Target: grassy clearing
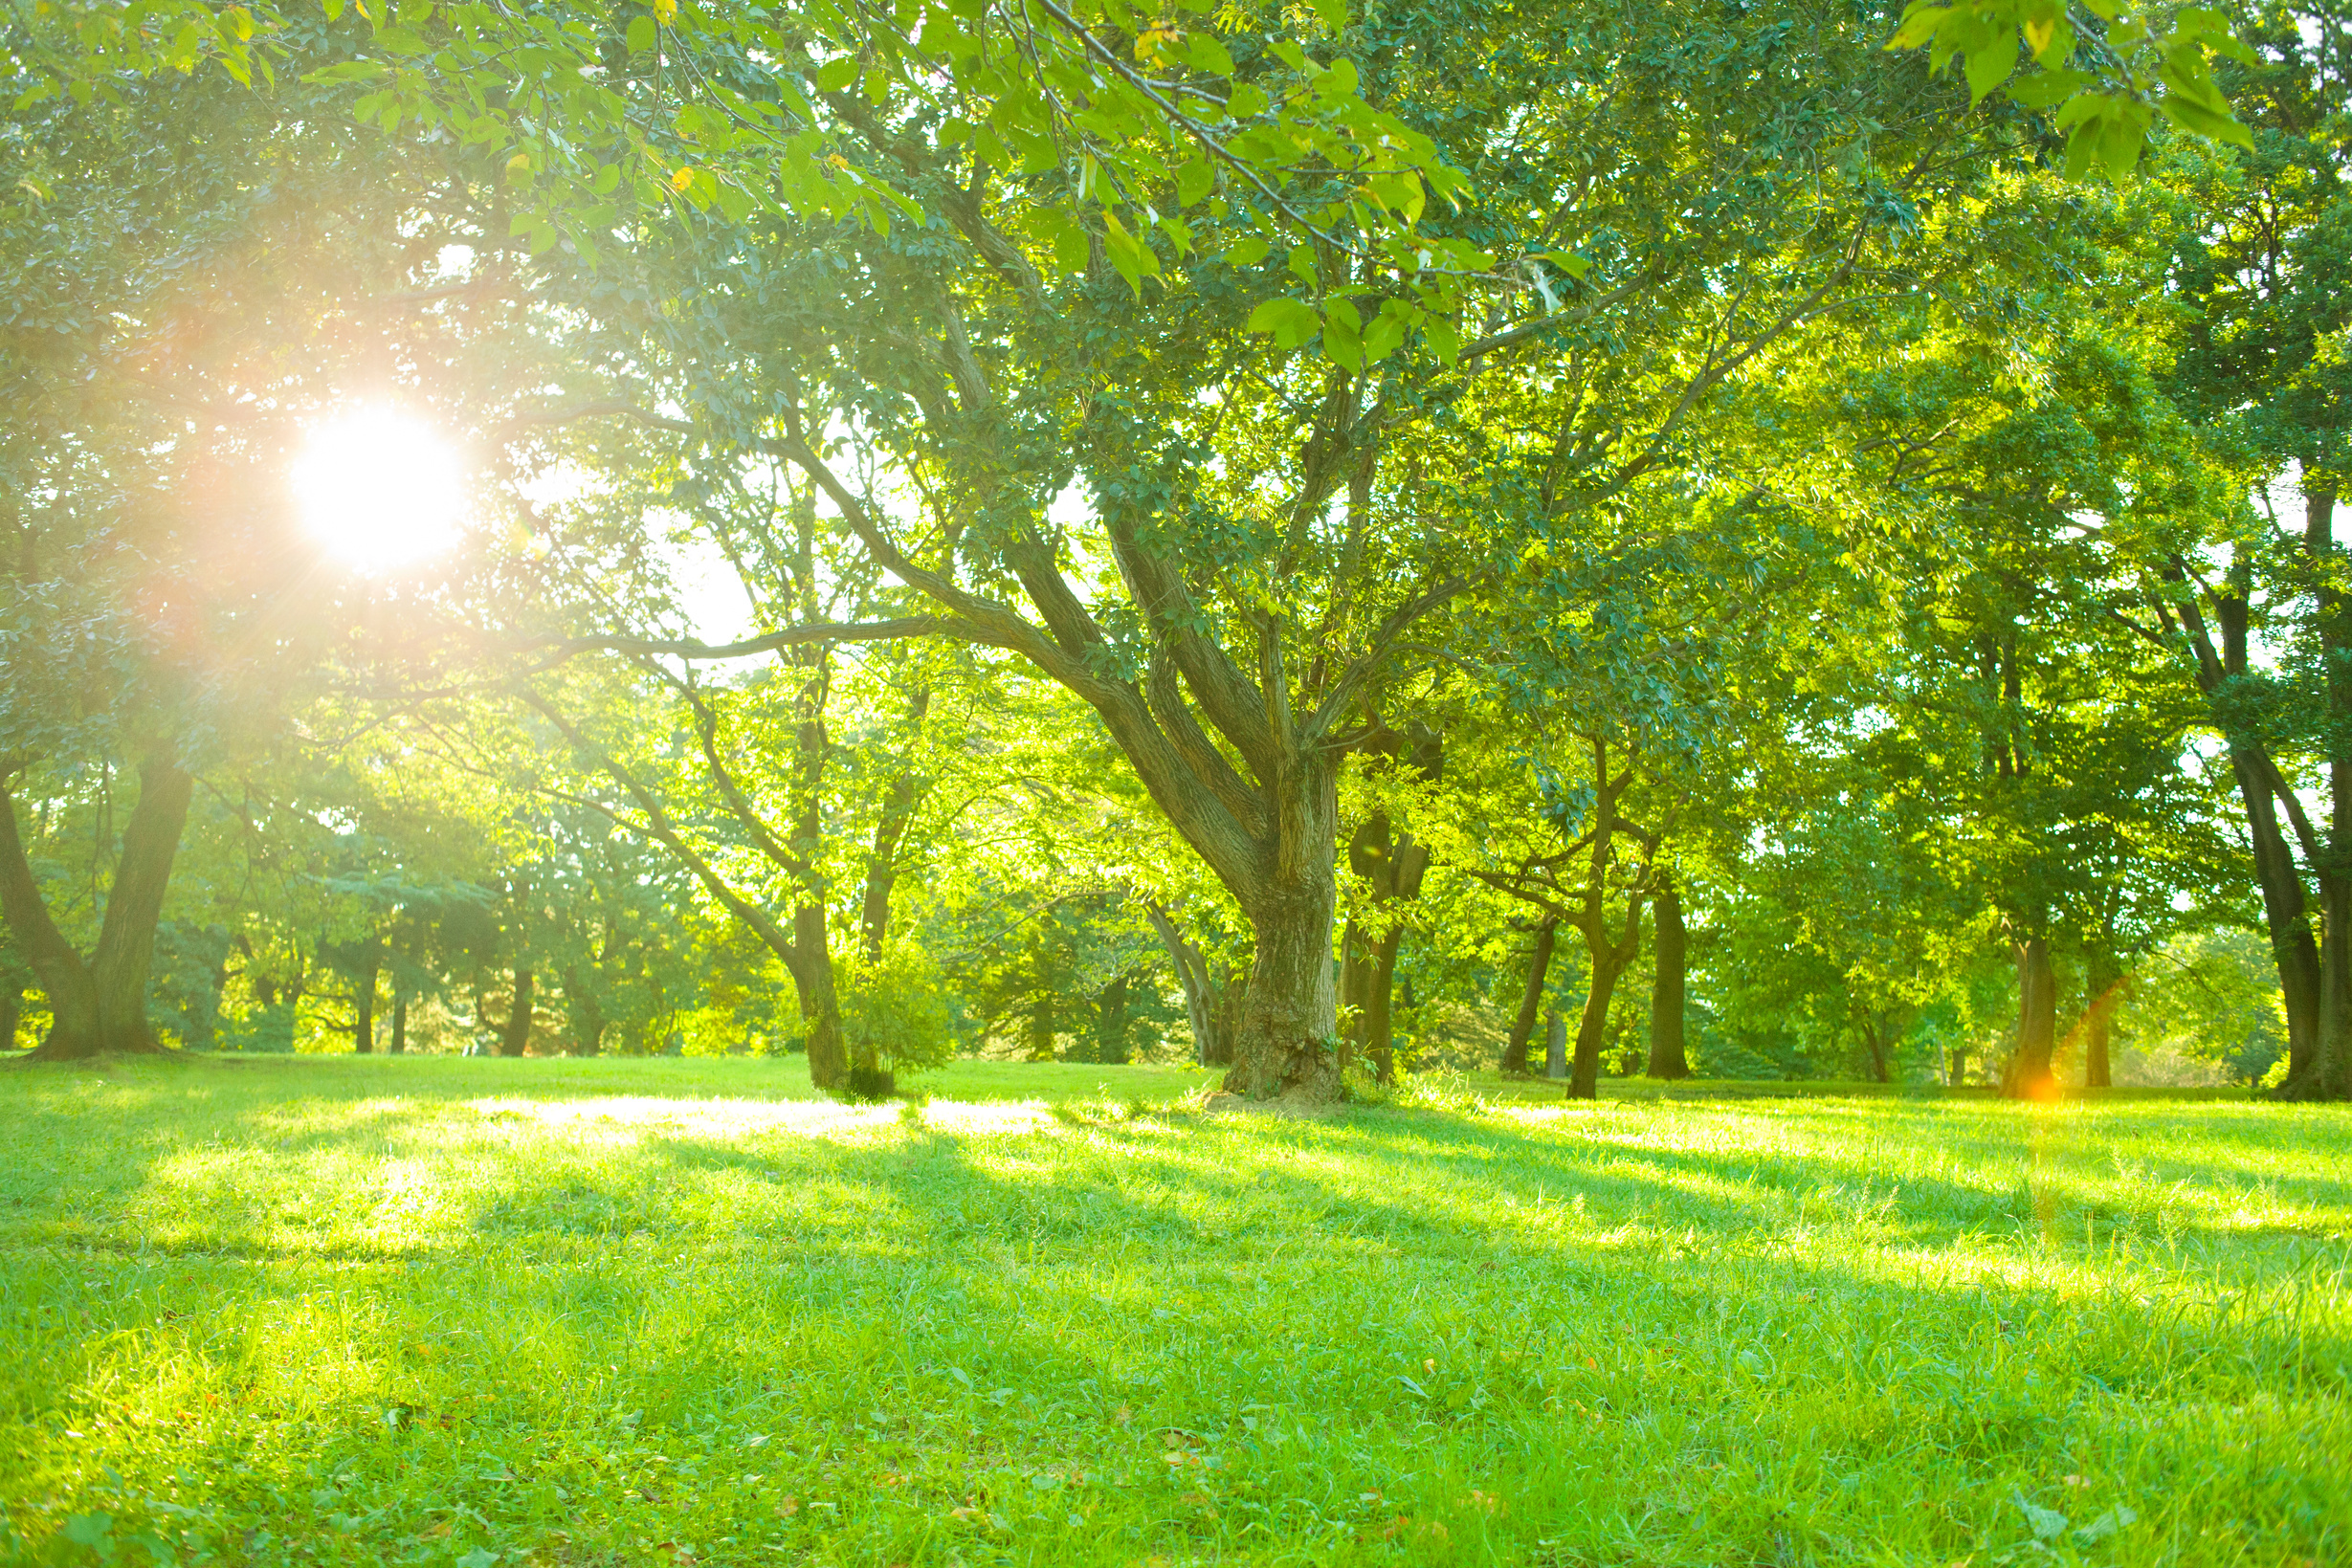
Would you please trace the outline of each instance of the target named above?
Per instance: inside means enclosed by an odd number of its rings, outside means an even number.
[[[2352,1123],[2329,1109],[2143,1101],[2039,1107],[1903,1097],[1507,1104],[1473,1097],[1303,1121],[1165,1110],[1200,1074],[1171,1070],[962,1066],[931,1081],[928,1105],[851,1110],[815,1100],[788,1066],[763,1063],[344,1059],[0,1074],[0,1559],[268,1563],[1427,1564],[2067,1563],[2326,1564],[2352,1560]]]

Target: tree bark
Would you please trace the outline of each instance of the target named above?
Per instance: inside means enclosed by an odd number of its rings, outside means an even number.
[[[405,1053],[407,1047],[407,1032],[409,999],[406,993],[395,984],[394,991],[390,1039],[388,1045],[388,1053]]]
[[[1965,1086],[1968,1054],[1964,1048],[1954,1048],[1950,1050],[1947,1076],[1947,1087],[1955,1088]]]
[[[1559,917],[1547,913],[1537,923],[1522,997],[1500,1063],[1500,1070],[1506,1076],[1526,1073],[1528,1053],[1536,1027],[1543,1012],[1543,1001],[1556,944]]]
[[[0,981],[0,1051],[13,1051],[23,1014],[23,987],[19,982],[11,978]]]
[[[1604,943],[1593,951],[1589,985],[1579,1026],[1567,1097],[1579,1099],[1596,1099],[1600,1056],[1614,988],[1631,957],[1619,957],[1621,950]]]
[[[144,762],[139,799],[124,831],[96,948],[88,961],[62,936],[50,917],[19,835],[12,796],[0,782],[0,911],[51,1004],[53,1022],[49,1035],[29,1059],[49,1061],[84,1059],[103,1051],[152,1053],[163,1051],[145,1017],[146,992],[158,921],[192,794],[192,780],[167,749],[159,749]]]
[[[1096,1059],[1099,1065],[1126,1065],[1130,1059],[1129,1033],[1129,998],[1131,980],[1129,972],[1122,969],[1113,975],[1098,996],[1096,1036]]]
[[[1865,1016],[1860,1025],[1872,1065],[1875,1081],[1881,1084],[1889,1083],[1890,1078],[1886,1049],[1877,1022]]]
[[[508,1016],[499,1030],[498,1053],[504,1057],[521,1057],[525,1054],[534,1021],[533,999],[535,982],[534,971],[529,966],[519,966],[513,972],[513,994]]]
[[[1303,758],[1283,774],[1274,794],[1275,836],[1241,906],[1255,938],[1247,994],[1225,1088],[1252,1099],[1288,1098],[1328,1103],[1341,1095],[1333,944],[1337,900],[1337,800],[1335,762],[1327,757]]]
[[[811,1082],[818,1088],[835,1093],[850,1088],[850,1066],[831,956],[825,910],[821,904],[804,903],[795,908],[792,946],[799,959],[791,967],[803,1018],[807,1026],[806,1048]]]
[[[2054,1093],[2056,1086],[2051,1064],[2054,1047],[2055,979],[2050,963],[2047,939],[2037,936],[2018,944],[2019,1005],[2017,1045],[2008,1075],[2007,1091],[2012,1097],[2046,1098]]]
[[[1544,1008],[1546,1053],[1545,1076],[1552,1081],[1566,1081],[1570,1075],[1565,1022],[1561,1010],[1555,1005]]]
[[[1650,1023],[1649,1077],[1672,1080],[1691,1077],[1686,1048],[1687,938],[1676,883],[1670,877],[1661,877],[1654,893],[1655,967]]]

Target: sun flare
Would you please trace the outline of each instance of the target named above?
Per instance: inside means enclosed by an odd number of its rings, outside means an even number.
[[[332,556],[357,570],[373,575],[424,560],[455,543],[465,517],[465,489],[455,448],[440,431],[413,415],[388,409],[361,409],[339,414],[312,429],[291,475],[304,528]]]

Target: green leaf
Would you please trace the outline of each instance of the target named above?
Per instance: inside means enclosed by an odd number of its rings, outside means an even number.
[[[2013,33],[2000,34],[1991,42],[1968,53],[1965,63],[1965,74],[1972,103],[1979,102],[2008,77],[2013,69],[2019,50],[2019,40]]]
[[[1228,49],[1212,33],[1195,32],[1187,35],[1185,46],[1187,60],[1195,70],[1231,77],[1234,69],[1234,63]]]
[[[1225,254],[1225,260],[1236,267],[1252,267],[1262,261],[1271,251],[1271,242],[1262,235],[1249,235],[1235,242]]]
[[[1213,167],[1204,156],[1195,158],[1178,170],[1176,183],[1179,206],[1186,207],[1194,206],[1213,188],[1215,176]]]
[[[1347,20],[1346,0],[1315,0],[1317,14],[1326,30],[1335,34],[1343,31]]]
[[[1320,316],[1310,304],[1292,297],[1280,297],[1262,301],[1253,312],[1246,324],[1247,331],[1272,334],[1279,347],[1290,349],[1302,345],[1321,324]]]
[[[1885,47],[1890,50],[1910,49],[1924,46],[1934,38],[1938,31],[1953,13],[1948,7],[1916,1],[1907,8],[1900,26]]]
[[[657,40],[657,27],[651,14],[641,14],[632,20],[626,32],[626,46],[633,54],[646,54],[652,52]]]
[[[2096,84],[2097,78],[2087,73],[2069,70],[2045,70],[2028,74],[2008,86],[2007,95],[2011,100],[2028,109],[2044,110],[2053,107],[2082,89]]]
[[[819,90],[827,92],[838,92],[852,84],[859,75],[859,62],[853,57],[844,56],[830,61],[820,67],[815,76],[815,83]]]

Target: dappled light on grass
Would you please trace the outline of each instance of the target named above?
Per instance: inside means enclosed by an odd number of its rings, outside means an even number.
[[[2314,1456],[2352,1447],[2345,1391],[2352,1155],[2331,1113],[2141,1103],[2083,1110],[1896,1100],[1365,1109],[1326,1120],[1200,1116],[1171,1095],[1142,1102],[1098,1071],[992,1080],[1000,1097],[855,1107],[766,1092],[761,1072],[647,1062],[639,1096],[625,1066],[476,1062],[317,1073],[288,1063],[189,1078],[139,1071],[94,1090],[29,1076],[0,1086],[0,1450],[28,1456],[0,1485],[9,1528],[44,1541],[79,1516],[259,1563],[516,1561],[1200,1563],[1945,1561],[2039,1539],[2024,1504],[2068,1521],[2057,1540],[2082,1563],[2272,1561],[2310,1556],[2352,1495]]]

